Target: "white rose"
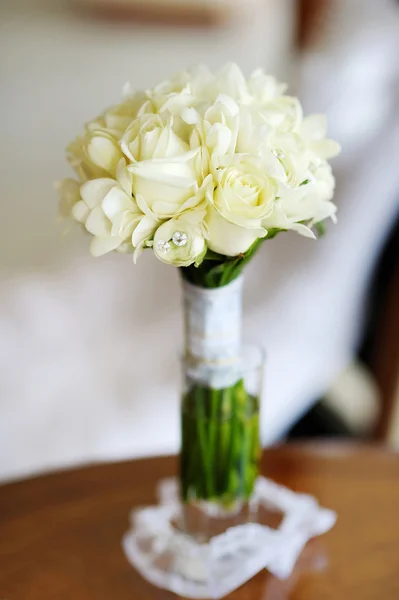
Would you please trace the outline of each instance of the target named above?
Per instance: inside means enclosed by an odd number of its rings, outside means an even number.
[[[201,147],[190,149],[189,140],[191,129],[188,125],[179,119],[164,115],[144,115],[133,122],[123,137],[121,143],[122,149],[131,162],[127,169],[133,174],[133,191],[137,201],[144,212],[149,212],[157,218],[165,219],[179,214],[188,209],[196,206],[201,199],[198,193],[208,173],[208,158],[206,150]]]
[[[176,74],[169,79],[162,82],[146,92],[147,96],[154,107],[154,112],[161,113],[167,110],[174,114],[181,114],[182,108],[204,103],[211,105],[220,93],[228,94],[235,97],[240,95],[240,90],[246,89],[245,80],[238,66],[233,64],[228,64],[215,74],[211,72],[206,65],[198,65]]]
[[[99,177],[114,177],[116,173],[116,167],[122,155],[118,142],[130,123],[139,115],[154,110],[151,102],[144,92],[131,94],[125,93],[126,99],[121,103],[109,108],[100,116],[86,125],[84,134],[76,138],[67,148],[69,162],[79,176],[82,182]]]
[[[181,109],[194,103],[196,99],[192,92],[191,87],[189,82],[190,78],[187,72],[181,72],[176,75],[170,80],[163,81],[152,89],[147,91],[147,95],[151,102],[154,108],[154,112],[161,113],[168,110],[172,114],[180,114]]]
[[[108,176],[115,177],[117,164],[122,157],[122,153],[118,143],[115,137],[105,129],[100,128],[100,125],[91,123],[86,129],[85,135],[75,139],[67,148],[69,162],[79,176],[82,181],[95,178]]]
[[[155,158],[161,158],[172,157],[186,153],[190,150],[189,138],[191,130],[186,124],[164,112],[162,115],[156,114],[145,114],[133,120],[121,139],[121,147],[125,155],[134,163]]]
[[[119,140],[130,124],[136,117],[142,114],[153,112],[154,108],[148,96],[144,92],[132,93],[134,94],[125,93],[125,101],[119,104],[108,108],[98,120],[101,127],[113,135],[116,140]]]
[[[235,256],[245,251],[270,228],[293,229],[304,235],[312,236],[311,226],[328,217],[334,217],[336,208],[332,202],[334,179],[326,160],[339,152],[339,144],[326,138],[326,119],[321,114],[303,118],[302,108],[297,98],[285,95],[285,86],[258,69],[246,80],[237,65],[230,64],[215,73],[202,66],[182,72],[149,90],[135,94],[126,88],[123,100],[86,125],[83,135],[75,139],[68,147],[68,159],[78,176],[78,181],[66,180],[60,183],[60,213],[64,216],[71,215],[93,235],[92,254],[99,255],[109,251],[134,252],[135,259],[144,247],[153,246],[155,254],[163,261],[181,266],[200,262],[207,247],[226,256]]]
[[[208,248],[213,251],[226,256],[236,256],[247,251],[250,247],[257,239],[265,236],[267,232],[264,228],[253,229],[249,229],[235,225],[225,220],[213,206],[209,206],[206,219],[205,221],[209,232],[208,244]]]
[[[199,207],[167,221],[158,228],[154,236],[153,245],[154,252],[158,259],[165,263],[180,267],[186,267],[192,264],[200,264],[206,252],[206,246],[205,237],[207,234],[207,230],[203,222],[206,212],[206,208]]]
[[[213,193],[207,195],[209,200],[224,219],[234,224],[248,229],[255,228],[259,229],[264,218],[272,212],[277,190],[276,182],[266,174],[260,158],[247,155],[235,155],[224,159],[216,170],[215,175],[216,186]]]
[[[109,174],[105,170],[92,162],[88,156],[86,150],[87,144],[87,140],[85,136],[79,136],[69,144],[66,149],[67,155],[67,160],[79,178],[80,181],[83,182],[89,179],[94,179],[100,177],[105,177]]]
[[[103,169],[112,176],[115,176],[117,164],[122,157],[122,153],[116,139],[104,129],[95,129],[91,131],[86,144],[86,151],[89,158],[93,164]]]

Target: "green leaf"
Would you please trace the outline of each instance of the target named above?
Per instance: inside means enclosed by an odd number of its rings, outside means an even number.
[[[247,251],[234,257],[227,257],[209,250],[206,253],[202,261],[196,265],[192,265],[188,267],[181,268],[181,273],[184,279],[195,285],[206,288],[214,288],[221,287],[228,284],[238,277],[242,272],[245,266],[253,257],[262,243],[266,240],[274,238],[279,233],[286,230],[276,228],[269,229],[265,237],[257,239]]]
[[[201,265],[204,259],[207,254],[207,249],[205,245],[203,252],[195,259],[194,266],[197,268]]]
[[[314,226],[316,230],[319,237],[322,237],[325,233],[326,232],[325,225],[323,221],[318,221]]]
[[[219,254],[208,249],[205,256],[206,260],[210,260],[221,261],[225,259],[224,255]]]

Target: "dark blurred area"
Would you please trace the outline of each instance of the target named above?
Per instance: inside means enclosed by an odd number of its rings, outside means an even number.
[[[397,153],[399,144],[399,3],[394,0],[132,0],[3,0],[0,6],[0,124],[3,142],[0,152],[1,219],[0,234],[0,480],[85,461],[177,452],[179,441],[178,404],[178,347],[181,314],[177,274],[144,256],[135,268],[127,257],[111,256],[94,262],[88,255],[86,240],[75,231],[62,240],[56,222],[57,202],[52,182],[68,175],[64,149],[85,122],[119,99],[125,81],[141,90],[192,64],[206,63],[214,70],[229,60],[237,62],[247,76],[257,66],[289,83],[289,93],[300,97],[306,112],[327,112],[330,136],[340,142],[344,151],[333,163],[339,220],[317,244],[288,235],[263,249],[248,270],[244,311],[248,335],[264,343],[269,355],[262,421],[263,444],[296,437],[333,436],[375,440],[399,449],[399,174]]]
[[[355,366],[351,365],[352,373],[346,373],[347,381],[338,381],[338,387],[331,389],[329,397],[320,399],[288,432],[288,439],[320,437],[340,437],[385,442],[396,448],[398,438],[399,366],[399,211],[381,253],[379,254],[375,268],[371,277],[365,299],[366,310],[361,339],[357,353]],[[363,406],[363,416],[360,409],[351,413],[348,409],[356,392],[356,379],[358,379],[359,394],[363,384],[367,387],[364,396],[370,393],[369,414]],[[355,389],[345,398],[345,385],[350,386],[350,377]],[[342,398],[334,398],[334,394],[342,394]]]

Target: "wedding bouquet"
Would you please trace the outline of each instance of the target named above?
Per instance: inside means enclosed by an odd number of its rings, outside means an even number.
[[[219,498],[226,503],[251,494],[259,455],[257,399],[247,392],[240,378],[214,375],[219,367],[233,364],[239,353],[239,300],[209,294],[231,287],[263,241],[289,229],[313,239],[326,218],[335,219],[336,208],[333,203],[334,179],[328,160],[339,152],[339,144],[326,137],[326,118],[320,114],[304,117],[299,99],[285,94],[286,86],[258,69],[246,80],[237,65],[230,64],[215,74],[203,66],[182,72],[148,90],[135,92],[126,86],[123,100],[86,125],[83,133],[67,147],[68,161],[76,173],[76,179],[65,179],[59,183],[61,214],[78,222],[92,235],[91,252],[96,257],[112,251],[132,253],[135,262],[143,251],[153,251],[158,260],[181,268],[186,290],[186,358],[199,374],[184,395],[183,414],[182,490],[184,498]],[[232,422],[226,424],[226,413],[232,416]],[[248,448],[247,457],[242,457],[243,448]]]

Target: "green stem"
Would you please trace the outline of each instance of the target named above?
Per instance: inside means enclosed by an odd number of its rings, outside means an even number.
[[[236,457],[236,446],[237,442],[236,435],[236,431],[238,423],[237,420],[236,396],[234,387],[229,389],[229,393],[231,406],[230,407],[231,411],[230,424],[230,439],[228,461],[226,472],[226,481],[225,488],[227,493],[234,495],[237,481],[237,476],[235,467]]]
[[[219,393],[220,400],[219,405],[218,428],[217,451],[216,455],[217,459],[217,463],[215,466],[215,470],[217,478],[217,494],[220,495],[224,494],[226,484],[225,479],[225,475],[228,469],[230,437],[230,399],[229,388],[221,389]]]
[[[213,475],[212,480],[212,487],[211,494],[215,496],[216,490],[216,479],[217,475],[216,470],[216,452],[217,434],[219,425],[218,420],[218,409],[220,401],[220,390],[210,389],[210,396],[211,404],[210,408],[209,431],[209,457],[210,469]]]
[[[205,389],[199,385],[194,390],[196,404],[197,418],[197,428],[198,438],[202,463],[199,475],[201,474],[204,478],[204,488],[206,497],[210,497],[212,494],[212,468],[209,459],[207,444],[206,425],[206,418],[204,402],[206,393]]]
[[[231,282],[240,275],[244,267],[252,258],[262,243],[266,240],[274,237],[283,230],[276,228],[271,228],[267,233],[266,237],[257,239],[247,251],[234,257],[228,257],[208,250],[202,262],[197,266],[193,265],[179,268],[184,279],[197,286],[207,288],[216,288],[226,285]]]
[[[181,475],[182,479],[182,493],[185,501],[204,499],[218,501],[224,505],[229,505],[239,499],[245,499],[250,497],[257,474],[260,447],[258,425],[258,400],[246,392],[243,382],[241,381],[233,386],[217,390],[198,384],[192,387],[183,399]]]

